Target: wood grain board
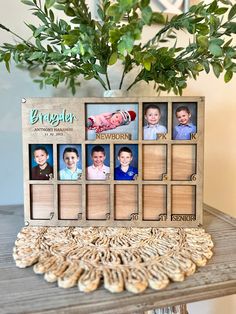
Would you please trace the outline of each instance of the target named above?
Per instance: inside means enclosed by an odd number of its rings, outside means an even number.
[[[140,97],[138,98],[35,98],[23,100],[22,107],[23,149],[24,171],[25,221],[27,225],[74,226],[81,226],[154,227],[177,226],[196,227],[202,223],[203,175],[204,102],[204,97]],[[89,114],[100,114],[107,109],[117,112],[117,108],[127,108],[135,113],[134,120],[119,128],[98,133],[89,131],[85,127]],[[174,127],[176,123],[175,112],[176,108],[183,105],[188,106],[193,111],[197,132],[190,140],[174,140],[172,136]],[[145,108],[150,105],[159,106],[163,112],[163,121],[167,129],[167,134],[160,134],[151,140],[144,139],[144,116]],[[59,173],[63,164],[62,147],[79,146],[79,160],[82,173],[78,178],[68,179],[61,179]],[[139,174],[133,180],[115,180],[115,168],[119,165],[117,155],[120,147],[129,147],[133,152],[133,162]],[[51,150],[47,161],[53,167],[52,176],[46,180],[38,180],[32,179],[32,168],[36,165],[33,150],[40,145],[47,147]],[[97,145],[104,146],[106,154],[105,165],[109,167],[110,173],[101,178],[90,180],[86,174],[86,168],[93,162],[91,158],[91,149]]]

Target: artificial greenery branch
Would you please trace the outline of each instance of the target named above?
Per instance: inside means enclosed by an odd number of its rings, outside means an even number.
[[[187,79],[192,78],[197,79],[200,72],[204,71],[208,74],[212,68],[216,78],[223,72],[225,82],[230,81],[236,71],[236,48],[232,35],[236,33],[236,4],[228,0],[213,1],[209,4],[200,3],[191,7],[189,11],[174,17],[169,20],[163,14],[152,11],[149,0],[120,0],[114,1],[102,0],[97,8],[98,20],[93,19],[85,0],[21,0],[24,4],[29,6],[32,13],[39,21],[39,25],[26,24],[33,34],[29,40],[24,39],[6,26],[0,24],[0,29],[11,33],[16,38],[17,44],[4,43],[0,48],[0,62],[5,62],[6,68],[10,73],[10,61],[14,60],[16,64],[26,67],[30,70],[36,67],[41,71],[35,82],[39,83],[41,88],[45,85],[57,86],[63,82],[71,89],[74,94],[81,78],[87,80],[96,79],[106,90],[111,88],[110,79],[108,69],[119,61],[123,64],[123,69],[118,87],[122,89],[127,74],[136,69],[133,81],[126,85],[128,90],[141,81],[154,82],[154,88],[158,91],[172,91],[176,94],[182,94],[183,89],[187,87]],[[142,45],[141,41],[144,27],[148,27],[159,24],[163,26]],[[178,46],[178,31],[183,31],[189,34],[189,43],[183,47]],[[66,19],[56,17],[56,10],[63,10]]]

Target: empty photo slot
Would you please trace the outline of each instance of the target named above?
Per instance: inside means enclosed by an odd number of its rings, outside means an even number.
[[[196,174],[196,153],[197,149],[196,145],[179,145],[175,144],[177,145],[172,145],[172,180],[191,180],[191,177]]]
[[[53,185],[30,185],[31,205],[31,219],[37,219],[41,220],[41,219],[45,220],[49,220],[51,219],[54,212],[54,204],[53,189]]]
[[[137,214],[138,210],[138,186],[136,185],[116,185],[115,188],[115,219],[118,220],[130,220],[134,219],[135,214]]]
[[[82,189],[81,185],[59,185],[58,188],[58,199],[59,215],[59,219],[75,219],[77,220],[82,211]]]
[[[143,219],[146,220],[162,220],[165,216],[167,212],[167,187],[163,185],[143,185]]]
[[[106,220],[108,215],[110,211],[109,209],[110,207],[110,195],[109,190],[110,186],[108,185],[97,185],[99,184],[93,185],[91,184],[87,185],[87,203],[86,218],[89,220]]]
[[[163,178],[163,174],[166,174],[167,170],[167,146],[165,145],[160,145],[156,144],[158,145],[143,145],[143,180],[162,180]]]
[[[171,190],[172,204],[172,216],[175,215],[191,215],[195,216],[196,212],[196,187],[191,185],[173,185]],[[183,220],[185,219],[180,219]]]

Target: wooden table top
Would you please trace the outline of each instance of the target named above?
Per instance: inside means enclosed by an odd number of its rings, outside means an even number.
[[[87,294],[78,291],[76,287],[68,289],[57,288],[56,283],[47,283],[43,278],[43,276],[34,274],[32,267],[21,269],[17,268],[12,257],[12,251],[17,234],[21,229],[23,225],[23,206],[0,206],[0,313],[17,314],[23,313],[76,314],[83,314],[100,313],[104,314],[113,313],[119,314],[120,313],[142,313],[143,311],[166,306],[192,302],[207,299],[219,297],[236,293],[236,219],[231,217],[206,205],[204,207],[204,227],[207,232],[211,234],[215,246],[213,250],[214,254],[212,258],[204,268],[198,268],[195,274],[187,278],[184,282],[172,283],[164,290],[158,291],[147,289],[144,293],[136,295],[128,292],[124,292],[117,294],[113,294],[101,287],[97,291]]]

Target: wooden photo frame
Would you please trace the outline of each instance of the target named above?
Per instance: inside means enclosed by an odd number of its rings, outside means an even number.
[[[23,100],[22,107],[25,220],[26,225],[51,226],[101,226],[124,227],[194,227],[202,225],[203,173],[204,102],[204,97],[140,97],[136,98],[39,98]],[[176,125],[176,110],[180,105],[190,108],[197,132],[191,133],[190,139],[173,139],[173,131]],[[158,129],[157,124],[164,125],[165,129],[151,138],[144,138],[144,129],[147,124],[146,109],[149,105],[155,115],[160,108],[161,116],[149,122],[149,127]],[[50,165],[51,173],[48,178],[32,177],[32,168],[37,167],[42,173]],[[44,159],[43,165],[39,164],[35,151],[38,147]],[[114,125],[112,119],[118,119],[118,126]],[[97,115],[102,120],[95,120]],[[88,134],[92,130],[93,136]],[[92,127],[96,121],[96,127]]]

